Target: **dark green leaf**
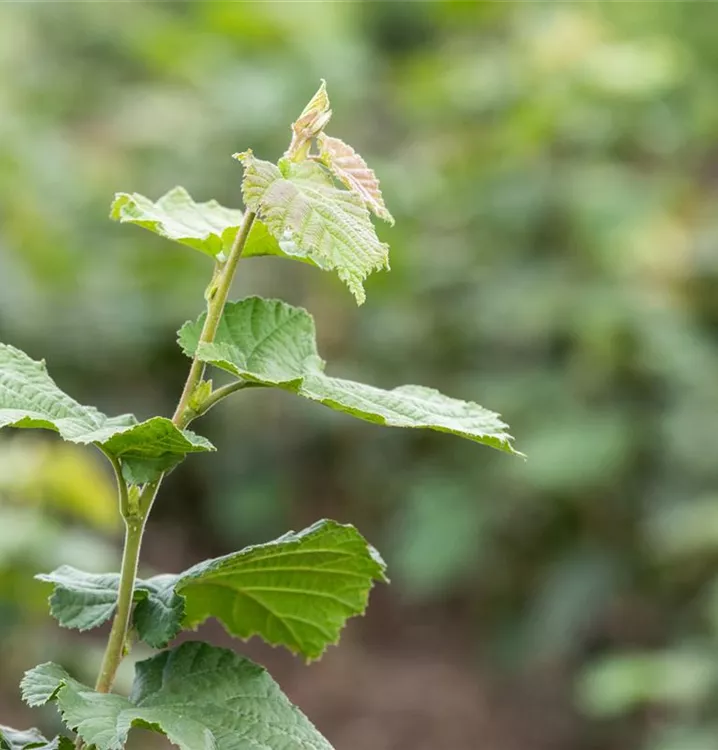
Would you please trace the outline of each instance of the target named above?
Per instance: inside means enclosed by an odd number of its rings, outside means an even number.
[[[97,693],[73,679],[59,666],[52,664],[40,665],[26,674],[22,684],[24,698],[32,707],[56,700],[64,721],[89,745],[94,745],[99,750],[120,750],[125,744],[131,727],[140,727],[161,733],[183,750],[258,750],[262,748],[277,750],[331,750],[331,746],[301,712],[289,702],[276,683],[263,668],[231,651],[192,641],[137,664],[134,684],[130,699],[118,695]]]
[[[342,628],[350,617],[364,613],[373,581],[385,581],[385,563],[353,526],[324,520],[298,533],[290,532],[272,542],[250,547],[225,557],[200,563],[178,578],[175,590],[186,599],[185,626],[194,627],[210,617],[220,620],[230,634],[246,639],[256,634],[272,645],[281,645],[310,659],[319,658],[329,645],[337,643]]]
[[[93,574],[84,572],[69,566],[62,566],[51,574],[35,576],[40,580],[53,584],[54,589],[50,599],[51,613],[63,627],[84,631],[100,626],[113,615],[116,607],[119,579],[119,574]],[[175,576],[160,575],[150,579],[137,581],[134,595],[135,605],[133,617],[134,625],[141,639],[154,648],[164,648],[179,632],[184,609],[183,600],[174,593]]]
[[[179,575],[164,575],[137,582],[133,623],[139,637],[153,647],[163,648],[182,627],[193,628],[210,617],[218,619],[230,634],[246,639],[256,634],[272,645],[281,645],[310,659],[318,658],[329,645],[337,642],[342,628],[348,619],[365,611],[373,581],[385,581],[385,566],[378,554],[352,526],[324,520],[299,533],[291,532],[271,542],[249,547],[239,552],[201,563]],[[55,588],[50,600],[52,613],[63,626],[84,630],[102,625],[114,613],[119,579],[117,575],[90,574],[64,566],[51,574],[37,577],[53,584]]]
[[[110,418],[93,407],[81,405],[58,388],[47,372],[44,362],[35,361],[19,350],[9,345],[0,344],[0,427],[37,428],[55,430],[66,441],[83,444],[97,444],[104,452],[119,458],[130,470],[136,464],[138,473],[144,472],[144,480],[175,465],[188,453],[214,450],[210,442],[188,430],[179,430],[168,418],[156,417],[140,423],[131,414]],[[142,468],[148,466],[152,467],[152,473]]]

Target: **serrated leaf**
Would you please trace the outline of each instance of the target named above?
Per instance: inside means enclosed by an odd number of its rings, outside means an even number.
[[[245,639],[257,634],[272,645],[281,645],[310,659],[318,658],[328,646],[338,642],[340,632],[349,618],[364,613],[374,580],[385,581],[385,563],[353,526],[324,520],[298,533],[290,532],[272,542],[249,547],[237,553],[199,564],[180,577],[175,590],[186,599],[184,625],[193,628],[211,617],[218,619],[230,634]]]
[[[370,215],[361,198],[351,192],[337,188],[325,168],[313,162],[304,162],[300,164],[283,163],[285,173],[272,163],[256,159],[250,151],[235,156],[242,161],[245,171],[242,189],[246,207],[256,213],[276,239],[286,254],[290,256],[289,248],[296,248],[296,253],[309,259],[322,269],[336,271],[340,279],[345,282],[360,304],[365,300],[363,282],[372,271],[389,268],[388,246],[378,240]]]
[[[24,698],[31,705],[40,705],[52,700],[56,701],[64,721],[89,745],[94,745],[99,750],[119,750],[125,745],[130,729],[140,727],[161,733],[183,750],[258,750],[264,748],[295,750],[331,750],[331,746],[304,715],[287,698],[265,669],[230,651],[191,641],[137,664],[132,692],[129,698],[113,694],[98,693],[71,678],[62,668],[52,664],[41,665],[25,674],[22,685]]]
[[[209,618],[217,618],[230,634],[245,639],[256,635],[273,645],[281,645],[310,659],[318,659],[328,646],[337,642],[342,628],[350,617],[364,613],[374,580],[385,581],[385,566],[378,554],[352,526],[324,520],[298,533],[291,532],[271,542],[248,547],[236,553],[203,562],[180,574],[159,576],[136,584],[133,624],[140,638],[155,648],[162,648],[183,628],[194,628]],[[52,613],[63,626],[85,630],[99,626],[111,617],[115,609],[119,579],[117,574],[90,574],[64,566],[51,574],[37,577],[56,586],[50,600]]]
[[[52,573],[37,575],[38,580],[53,584],[54,588],[50,600],[50,610],[61,626],[84,631],[98,627],[111,618],[116,608],[120,576],[116,574],[93,574],[84,572],[69,566],[62,566]],[[135,606],[133,614],[133,624],[140,638],[153,648],[163,648],[180,632],[184,609],[183,600],[174,593],[175,576],[160,575],[149,579],[136,581],[134,596]]]
[[[253,297],[227,305],[213,344],[199,344],[199,336],[203,323],[203,315],[197,322],[185,324],[179,333],[179,343],[186,354],[230,372],[242,380],[281,388],[364,420],[388,426],[430,429],[454,434],[511,453],[516,453],[511,444],[512,438],[498,415],[474,403],[450,398],[433,389],[414,385],[407,385],[388,390],[329,376],[324,373],[324,363],[317,351],[314,321],[306,310],[293,307],[281,301]]]
[[[320,150],[320,157],[322,161],[331,171],[333,175],[351,191],[356,194],[375,215],[393,225],[394,221],[384,202],[378,179],[362,157],[349,145],[339,139],[320,133],[317,140]]]
[[[66,737],[60,736],[48,741],[37,729],[33,728],[26,730],[16,730],[10,727],[0,725],[0,750],[72,750],[74,744]]]
[[[118,458],[130,469],[147,481],[159,472],[173,468],[187,453],[214,450],[210,442],[188,430],[181,431],[168,419],[158,416],[141,423],[131,414],[110,418],[93,407],[82,405],[60,390],[48,374],[45,363],[36,361],[12,346],[0,344],[0,427],[33,428],[48,429],[58,432],[65,441],[81,444],[96,444],[105,452]]]

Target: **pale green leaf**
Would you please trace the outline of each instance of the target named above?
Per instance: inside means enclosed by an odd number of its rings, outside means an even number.
[[[183,750],[332,750],[330,745],[303,714],[291,703],[265,669],[228,650],[214,647],[204,643],[190,642],[137,664],[133,689],[129,698],[114,694],[97,693],[73,679],[59,666],[51,664],[40,665],[26,674],[22,684],[24,699],[33,706],[56,700],[64,722],[88,744],[100,750],[119,750],[125,745],[130,730],[136,726],[161,733]]]
[[[305,158],[311,144],[311,140],[319,134],[330,120],[332,113],[325,81],[322,79],[320,87],[304,109],[300,116],[292,125],[292,140],[286,154],[297,161]]]
[[[243,196],[247,208],[257,213],[287,255],[306,257],[323,269],[336,271],[340,279],[345,282],[360,304],[365,300],[363,282],[372,271],[389,268],[388,246],[378,240],[370,215],[361,198],[352,192],[337,188],[325,168],[313,162],[298,164],[283,162],[284,173],[272,163],[256,159],[250,151],[237,155],[244,165]]]
[[[342,628],[350,617],[364,613],[373,582],[385,580],[385,566],[378,554],[352,526],[324,520],[299,533],[291,532],[271,542],[250,547],[227,556],[203,562],[181,574],[160,576],[137,583],[133,624],[139,637],[153,647],[162,648],[176,635],[181,627],[193,628],[209,618],[217,618],[231,635],[246,639],[256,635],[273,645],[281,645],[310,659],[318,658],[328,646],[337,642]],[[84,630],[99,626],[111,617],[115,610],[119,578],[116,574],[90,574],[64,566],[52,574],[37,576],[55,586],[50,600],[52,613],[63,626]]]
[[[73,744],[68,738],[63,736],[57,737],[52,740],[47,740],[37,729],[33,728],[26,730],[16,730],[10,727],[0,725],[0,750],[72,750]]]
[[[188,430],[179,430],[168,418],[156,417],[140,423],[131,414],[110,418],[93,407],[81,405],[58,388],[47,372],[44,362],[35,361],[19,350],[9,345],[0,344],[0,427],[33,428],[48,429],[58,432],[65,441],[82,444],[95,444],[105,452],[121,460],[127,468],[143,475],[143,481],[160,471],[170,469],[188,453],[214,450],[210,442]]]
[[[386,207],[377,177],[364,160],[352,147],[341,140],[321,133],[318,137],[321,161],[331,170],[333,175],[351,191],[356,194],[375,215],[391,224],[395,221]]]
[[[243,217],[242,211],[225,207],[213,200],[202,203],[196,203],[184,188],[175,187],[155,202],[139,194],[118,193],[111,207],[111,217],[123,223],[135,224],[166,238],[191,247],[219,260],[226,257],[234,241]],[[244,248],[243,257],[275,256],[295,259],[314,265],[314,261],[301,252],[291,241],[278,242],[261,221],[255,219]]]
[[[201,203],[196,203],[183,187],[175,187],[154,202],[140,194],[118,193],[111,207],[111,218],[123,223],[132,223],[143,227],[164,237],[181,243],[214,257],[227,252],[233,241],[242,219],[242,211],[224,207],[214,200]]]
[[[63,566],[50,574],[36,575],[37,579],[53,584],[54,588],[50,600],[50,610],[61,626],[84,631],[101,626],[115,613],[120,579],[118,574],[93,574],[84,572],[69,566]],[[162,575],[146,580],[137,580],[134,593],[135,607],[133,613],[133,623],[139,637],[153,648],[164,648],[180,631],[184,608],[183,600],[174,593],[175,576]]]
[[[242,301],[227,304],[214,344],[198,344],[203,321],[203,316],[197,322],[185,324],[179,334],[179,343],[188,356],[197,355],[201,360],[226,370],[242,380],[282,388],[364,420],[388,426],[429,429],[451,433],[515,454],[506,426],[496,414],[476,404],[448,397],[433,389],[414,385],[407,385],[388,390],[329,376],[324,373],[324,362],[317,353],[314,320],[305,310],[293,307],[281,301],[252,297]]]

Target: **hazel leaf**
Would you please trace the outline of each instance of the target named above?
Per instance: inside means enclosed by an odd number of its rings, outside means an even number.
[[[27,672],[22,682],[23,697],[31,707],[55,702],[64,722],[87,744],[99,750],[122,750],[132,728],[139,727],[162,734],[182,750],[256,750],[263,748],[294,750],[332,750],[331,746],[299,709],[292,704],[264,668],[228,650],[197,642],[188,642],[137,664],[130,698],[110,693],[99,693],[72,678],[63,668],[51,663],[43,664]]]

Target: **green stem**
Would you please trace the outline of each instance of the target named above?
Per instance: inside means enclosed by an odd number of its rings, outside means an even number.
[[[124,655],[133,600],[134,584],[137,571],[145,520],[137,518],[133,520],[125,520],[126,529],[117,608],[95,689],[99,692],[106,693],[110,691],[114,681],[118,667]]]
[[[144,486],[134,508],[130,500],[127,485],[122,475],[120,462],[115,458],[110,458],[117,478],[121,512],[125,521],[126,531],[116,612],[96,686],[96,691],[106,693],[111,690],[119,666],[124,656],[130,624],[136,578],[143,535],[146,522],[164,476]],[[247,210],[226,262],[219,270],[209,295],[207,314],[200,338],[200,343],[210,343],[214,340],[235,273],[256,215]],[[190,400],[204,373],[204,364],[195,356],[172,422],[182,430],[197,415],[189,406]]]
[[[264,387],[264,384],[244,381],[237,381],[217,388],[205,399],[199,409],[194,412],[193,419],[203,416],[213,407],[222,400],[238,391],[253,387]]]
[[[210,343],[214,340],[235,273],[255,218],[257,214],[246,210],[243,220],[231,249],[227,260],[216,279],[214,287],[209,296],[207,314],[199,340],[199,344]],[[194,416],[189,406],[192,395],[204,376],[204,364],[195,355],[184,389],[173,417],[173,421],[179,428],[185,428]]]

